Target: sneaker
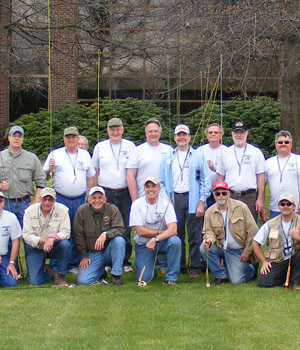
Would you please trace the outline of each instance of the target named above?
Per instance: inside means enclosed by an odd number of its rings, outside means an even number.
[[[73,268],[69,270],[68,269],[68,273],[75,274],[73,275],[78,275],[78,270],[79,272],[78,268]]]
[[[111,280],[112,284],[115,285],[122,285],[123,283],[121,280],[120,276],[118,276],[112,275]]]
[[[165,282],[165,285],[168,286],[175,286],[176,285],[176,281],[170,280],[169,280]]]
[[[129,273],[133,272],[133,270],[131,266],[130,265],[126,265],[124,266],[123,267],[123,272],[125,273]]]
[[[189,271],[188,273],[190,278],[195,278],[195,279],[200,277],[200,272],[194,271]]]
[[[293,286],[293,290],[300,290],[300,285],[294,283]]]
[[[106,272],[110,272],[111,270],[111,266],[105,266],[105,270]]]
[[[60,286],[68,286],[68,284],[65,279],[65,274],[62,274],[56,273],[56,277],[55,275],[54,280],[55,285]]]
[[[108,282],[104,279],[102,279],[98,281],[99,280],[97,280],[89,284],[90,285],[108,285]]]

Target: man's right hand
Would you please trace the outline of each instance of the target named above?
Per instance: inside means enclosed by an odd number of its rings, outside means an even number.
[[[6,180],[2,182],[1,185],[1,190],[3,191],[7,191],[9,188],[9,182]]]
[[[87,270],[90,263],[91,263],[91,259],[87,258],[83,258],[80,262],[79,267],[79,269],[86,270]]]
[[[202,244],[205,249],[207,250],[211,247],[211,243],[213,243],[209,240],[203,240]]]
[[[272,264],[270,262],[264,261],[262,264],[260,271],[260,274],[265,274],[265,275],[269,273],[272,267]]]

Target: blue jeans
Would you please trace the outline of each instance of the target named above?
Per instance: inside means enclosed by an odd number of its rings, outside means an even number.
[[[271,219],[280,215],[280,211],[274,211],[270,210],[270,219]]]
[[[12,276],[10,272],[8,276],[6,273],[6,270],[10,260],[10,253],[9,251],[6,255],[2,255],[1,258],[2,260],[0,266],[0,285],[3,287],[13,287],[17,286],[18,282]]]
[[[187,228],[189,251],[189,270],[192,271],[200,272],[202,267],[201,260],[201,255],[199,250],[202,240],[203,217],[201,218],[196,218],[195,214],[188,214],[188,194],[181,195],[174,193],[175,199],[174,206],[178,222],[177,225],[178,237],[180,238],[182,246],[181,261],[180,268],[184,269],[187,267],[186,260],[185,235],[185,228]]]
[[[208,252],[201,245],[200,249],[202,256],[206,262],[208,258],[208,266],[210,271],[214,278],[218,278],[222,279],[229,278],[232,284],[246,283],[254,276],[255,270],[254,266],[248,262],[244,263],[245,262],[240,261],[240,257],[244,249],[228,249],[226,250],[218,248],[214,243]],[[220,265],[222,258],[224,262],[224,266]]]
[[[25,200],[20,202],[16,202],[10,201],[7,199],[5,199],[5,202],[4,209],[14,213],[16,216],[22,228],[23,226],[23,220],[24,212],[31,200],[29,198]]]
[[[72,227],[73,225],[73,220],[75,215],[78,208],[81,204],[85,203],[85,191],[82,196],[75,198],[71,199],[66,197],[59,194],[57,194],[57,198],[56,201],[63,204],[68,207],[69,211],[69,215],[71,224],[71,231],[69,240],[71,245],[70,250],[71,248],[68,264],[68,270],[75,268],[77,268],[81,259],[75,243],[75,241]],[[55,271],[57,270],[57,263],[55,260],[51,260],[50,264]]]
[[[126,190],[122,192],[115,192],[109,191],[105,191],[107,199],[107,202],[113,204],[117,206],[122,216],[125,228],[124,239],[125,237],[126,245],[125,257],[124,260],[123,265],[131,265],[129,261],[130,258],[132,253],[131,234],[131,227],[129,227],[129,215],[131,203],[131,200],[130,195],[128,190]]]
[[[135,244],[135,255],[136,275],[136,279],[138,280],[142,271],[143,267],[146,266],[144,273],[141,279],[146,282],[150,280],[153,276],[154,272],[154,267],[155,255],[158,248],[158,253],[162,253],[166,254],[167,264],[167,269],[165,273],[165,281],[170,281],[168,280],[176,281],[180,270],[181,246],[181,242],[179,236],[172,236],[167,239],[156,243],[155,251],[149,251],[146,247],[146,245],[141,245]]]
[[[53,259],[55,258],[57,262],[57,272],[64,275],[67,271],[67,264],[69,259],[70,249],[70,242],[67,240],[61,240],[54,243],[52,250],[48,253],[46,253],[41,249],[33,248],[24,242],[24,247],[26,255],[27,279],[29,284],[37,285],[41,285],[51,280],[51,276],[46,272],[44,270],[44,265],[47,258]]]
[[[121,236],[117,236],[110,241],[104,251],[88,252],[88,257],[91,261],[91,262],[86,270],[80,269],[77,276],[77,280],[78,284],[88,285],[98,280],[100,276],[102,276],[105,270],[106,265],[112,265],[111,274],[117,276],[122,276],[122,269],[125,252],[125,239]]]

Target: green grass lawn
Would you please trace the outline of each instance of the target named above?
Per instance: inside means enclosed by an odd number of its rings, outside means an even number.
[[[289,350],[300,349],[300,335],[298,329],[300,316],[300,293],[292,290],[286,291],[282,288],[260,289],[256,287],[256,281],[236,286],[228,284],[206,288],[204,273],[198,280],[192,280],[186,275],[180,275],[177,286],[171,287],[163,286],[163,276],[159,274],[147,287],[141,288],[136,285],[134,273],[123,275],[124,286],[77,286],[73,288],[53,289],[50,283],[43,288],[30,287],[25,280],[19,280],[19,288],[7,289],[0,288],[1,303],[0,314],[0,349],[54,349],[113,349],[156,349],[160,350],[171,349],[259,349],[268,349]],[[67,274],[68,283],[76,283],[76,276]],[[22,259],[24,265],[24,255]]]

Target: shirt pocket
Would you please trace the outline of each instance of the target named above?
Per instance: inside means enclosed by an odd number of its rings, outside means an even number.
[[[18,179],[23,182],[28,182],[31,178],[31,169],[22,168],[18,168]]]

